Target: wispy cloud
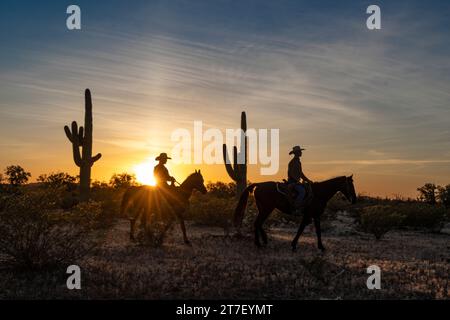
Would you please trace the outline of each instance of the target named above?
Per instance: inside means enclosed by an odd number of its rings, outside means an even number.
[[[309,146],[304,160],[312,165],[328,165],[326,172],[336,172],[352,165],[375,166],[387,165],[420,166],[449,163],[442,151],[450,148],[450,93],[448,89],[450,62],[448,58],[449,32],[437,28],[442,19],[440,12],[426,12],[427,19],[410,19],[418,15],[417,9],[391,10],[381,32],[368,32],[360,15],[333,14],[333,10],[347,11],[330,7],[331,12],[299,10],[296,1],[288,4],[260,4],[265,17],[272,17],[271,22],[257,23],[237,21],[227,29],[224,21],[214,21],[204,12],[205,20],[194,24],[190,15],[201,11],[201,5],[195,10],[187,3],[181,3],[183,10],[161,4],[155,12],[155,4],[140,3],[135,15],[142,27],[111,28],[107,21],[100,19],[75,38],[68,34],[64,36],[67,42],[49,40],[36,51],[24,51],[19,57],[24,65],[16,70],[5,67],[0,74],[0,143],[32,144],[42,150],[42,156],[63,148],[65,142],[61,127],[74,119],[82,120],[83,89],[88,86],[93,90],[96,142],[110,154],[164,150],[171,150],[170,133],[177,127],[189,128],[194,120],[203,120],[207,126],[222,128],[238,126],[238,113],[244,108],[249,114],[249,126],[257,128],[281,128],[281,161],[288,162],[287,152],[293,145],[301,144]],[[450,171],[440,174],[450,179]],[[26,130],[36,132],[32,135],[23,134]],[[153,19],[143,19],[147,13]],[[5,51],[19,49],[5,47]]]

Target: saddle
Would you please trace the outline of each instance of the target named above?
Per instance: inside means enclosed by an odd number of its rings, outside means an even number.
[[[295,209],[295,204],[298,193],[295,187],[298,183],[291,183],[284,179],[283,178],[283,182],[277,182],[276,184],[277,190],[280,194],[284,195],[286,199],[289,203],[292,209]],[[304,207],[310,203],[313,197],[312,187],[310,183],[301,184],[305,190],[305,195],[301,202],[300,207]]]

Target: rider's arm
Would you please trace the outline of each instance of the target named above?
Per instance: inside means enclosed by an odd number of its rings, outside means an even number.
[[[300,173],[301,179],[309,183],[313,183],[312,182],[309,178],[306,177],[302,170],[302,167],[300,162]]]
[[[307,182],[310,183],[312,183],[312,181],[303,174],[302,175],[302,179]]]

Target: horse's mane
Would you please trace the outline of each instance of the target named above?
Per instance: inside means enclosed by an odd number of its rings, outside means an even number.
[[[198,174],[198,172],[194,172],[194,173],[189,174],[184,181],[184,182],[196,175]]]
[[[200,173],[197,172],[193,172],[195,173],[190,173],[192,174],[188,175],[186,179],[184,179],[180,186],[187,182],[189,179],[198,174]]]

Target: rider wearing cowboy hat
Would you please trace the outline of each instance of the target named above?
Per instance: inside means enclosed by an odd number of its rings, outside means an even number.
[[[166,165],[168,159],[172,158],[168,157],[166,153],[161,153],[157,158],[156,156],[155,160],[160,162],[154,168],[154,176],[158,186],[166,187],[169,184],[166,182],[170,182],[173,184],[176,180],[174,177],[170,176],[168,170],[165,166],[165,163]]]
[[[300,159],[303,149],[299,146],[294,146],[292,150],[289,154],[290,155],[294,154],[294,158],[289,162],[288,169],[288,183],[293,184],[295,189],[297,192],[297,196],[294,203],[295,208],[298,212],[301,206],[306,193],[305,187],[299,183],[301,179],[304,182],[312,183],[312,181],[305,176],[302,170],[302,167]]]

